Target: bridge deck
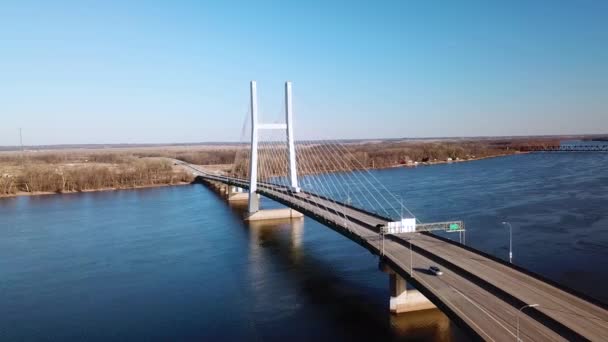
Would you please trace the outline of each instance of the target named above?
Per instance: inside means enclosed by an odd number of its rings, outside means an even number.
[[[482,257],[478,254],[452,244],[446,243],[431,236],[418,234],[414,237],[405,236],[403,234],[398,237],[405,240],[412,239],[413,244],[466,271],[474,277],[479,278],[493,286],[520,300],[525,303],[535,303],[540,305],[537,309],[544,314],[557,321],[581,335],[597,340],[608,338],[608,311],[585,300],[527,274],[488,258]]]
[[[490,341],[509,341],[516,339],[516,316],[519,310],[509,303],[499,298],[491,291],[472,282],[455,271],[442,266],[443,275],[436,276],[427,271],[430,266],[437,265],[437,262],[415,252],[412,259],[414,279],[407,279],[414,282],[419,290],[425,294],[432,293],[426,296],[440,307],[446,308],[452,312],[451,317],[455,315],[481,338]],[[564,341],[568,340],[538,321],[523,314],[520,320],[520,339],[528,341]],[[385,256],[400,268],[409,274],[410,264],[410,252],[402,244],[389,239],[385,244]]]
[[[385,239],[383,259],[447,314],[485,340],[498,341],[515,339],[516,321],[521,305],[536,303],[541,307],[527,309],[520,317],[520,337],[525,340],[541,341],[582,340],[602,341],[608,336],[608,311],[602,306],[595,304],[530,275],[478,253],[429,235],[414,233],[408,233]],[[258,193],[275,200],[299,211],[359,243],[375,254],[381,254],[381,239],[374,227],[387,221],[377,215],[369,213],[307,193],[292,193],[282,187],[269,184],[258,184]],[[246,181],[208,174],[184,163],[183,164],[208,181],[215,181],[248,188]],[[443,276],[436,276],[427,271],[431,265],[440,265],[444,272]],[[409,239],[412,239],[413,251],[409,249]],[[413,262],[413,268],[410,264],[410,252]]]

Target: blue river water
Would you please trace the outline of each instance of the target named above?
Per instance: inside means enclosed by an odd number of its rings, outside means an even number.
[[[243,207],[231,206],[209,189],[197,184],[165,188],[0,199],[0,341],[93,340],[273,340],[287,338],[294,340],[327,339],[354,340],[467,341],[467,336],[438,310],[399,316],[388,315],[388,276],[378,269],[378,260],[363,248],[311,219],[250,225],[242,221]],[[372,171],[390,190],[401,195],[407,207],[423,221],[462,219],[467,225],[467,244],[503,258],[508,258],[508,230],[500,223],[507,220],[513,224],[514,262],[589,295],[608,302],[608,157],[606,153],[537,153],[476,161],[414,168],[400,168]],[[273,207],[274,203],[264,200],[262,206]]]

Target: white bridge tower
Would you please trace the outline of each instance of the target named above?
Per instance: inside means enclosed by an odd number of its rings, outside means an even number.
[[[256,81],[251,81],[250,85],[251,105],[251,140],[249,192],[248,213],[253,214],[259,210],[259,199],[256,192],[257,188],[258,154],[258,134],[260,130],[286,130],[287,144],[289,164],[289,170],[290,190],[294,192],[299,192],[297,173],[296,155],[293,131],[292,98],[292,87],[289,81],[285,83],[285,123],[273,124],[258,123],[257,92]]]

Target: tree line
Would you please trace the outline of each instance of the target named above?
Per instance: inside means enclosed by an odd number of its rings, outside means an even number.
[[[165,160],[133,159],[116,164],[100,163],[73,166],[61,164],[28,163],[20,167],[15,167],[8,171],[0,172],[0,194],[7,195],[23,192],[53,192],[57,193],[104,189],[111,188],[115,189],[154,185],[175,184],[183,182],[191,182],[193,178],[187,172],[174,170],[171,163]]]

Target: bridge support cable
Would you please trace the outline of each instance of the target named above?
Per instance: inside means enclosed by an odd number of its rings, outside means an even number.
[[[338,208],[337,202],[326,195],[331,193],[330,184],[325,178],[326,174],[322,177],[318,177],[317,172],[311,167],[313,167],[312,163],[307,163],[306,160],[314,160],[314,156],[307,151],[300,148],[299,147],[297,153],[298,157],[298,164],[303,174],[308,175],[306,178],[302,177],[301,180],[303,186],[307,180],[312,187],[309,191],[314,194],[323,195],[328,198],[327,200],[331,208],[327,208],[333,211],[337,216],[342,218],[346,226],[348,226],[349,218],[340,210]],[[311,202],[321,210],[323,210],[316,200]],[[305,185],[303,189],[307,189]]]
[[[279,164],[278,160],[275,160],[273,147],[270,141],[265,141],[261,149],[260,150],[263,154],[263,158],[260,159],[260,165],[263,170],[263,174],[261,174],[259,178],[259,182],[270,183],[279,185],[274,178],[275,171]]]
[[[274,135],[269,138],[267,145],[268,151],[268,163],[270,167],[270,173],[267,181],[285,188],[285,189],[292,190],[290,181],[287,178],[289,170],[287,165],[288,161],[287,150],[285,146],[285,138],[284,136],[278,139]]]
[[[281,167],[282,163],[274,145],[274,141],[270,140],[263,142],[263,149],[265,158],[260,160],[260,164],[264,170],[264,174],[259,178],[260,182],[268,183],[277,185],[281,187],[288,188],[287,184],[283,180],[281,176],[282,172]]]
[[[337,182],[342,186],[344,194],[348,197],[350,197],[351,192],[354,196],[355,193],[350,191],[349,187],[351,184],[344,175],[347,175],[351,172],[341,172],[338,164],[329,159],[330,162],[335,171],[330,170],[328,173],[326,170],[321,170],[320,174],[324,174],[326,173],[333,176],[337,178],[335,175],[338,174],[342,177],[342,182]],[[359,197],[363,197],[367,201],[370,206],[370,208],[374,208],[373,204],[369,198],[369,196],[358,196],[354,198],[359,199]],[[320,157],[325,154],[332,155],[331,153],[324,152],[319,149],[317,153]],[[315,150],[314,145],[318,145],[318,141],[317,143],[309,143],[309,149]],[[364,183],[360,183],[361,186],[364,186]],[[361,205],[362,209],[366,206]],[[370,196],[372,197],[377,201],[374,196]],[[330,196],[331,194],[326,195]]]
[[[259,162],[258,166],[259,170],[258,177],[258,183],[265,183],[269,181],[271,175],[271,171],[273,167],[272,162],[270,155],[270,147],[267,142],[261,141],[259,145],[259,149],[258,154],[259,158],[258,162]]]
[[[333,211],[335,215],[342,219],[345,226],[348,226],[349,219],[343,212],[339,210],[334,201],[329,200],[329,207],[320,205],[317,200],[307,200],[307,202],[318,208],[320,212],[326,210]],[[326,186],[318,179],[311,179],[311,186],[314,182],[314,185],[311,190],[308,190],[313,194],[320,194],[327,191]],[[310,197],[306,193],[301,196]]]
[[[275,158],[274,153],[274,148],[271,141],[263,141],[260,150],[261,155],[262,153],[262,158],[260,158],[260,166],[262,170],[262,174],[260,174],[258,181],[268,183],[272,183],[276,184],[274,177],[275,171],[280,164]]]
[[[340,184],[340,182],[336,182],[331,178],[336,176],[329,172],[322,172],[324,171],[319,172],[318,170],[313,170],[311,178],[315,179],[316,177],[320,180],[324,180],[327,184],[326,190],[320,194],[328,198],[334,198],[333,194],[339,195],[340,190],[344,193],[343,185]],[[304,153],[309,153],[309,160],[314,160],[315,155],[311,153],[310,148],[307,152],[306,148],[305,150],[301,150],[301,153],[306,154]],[[319,157],[315,158],[319,160]]]
[[[367,198],[370,197],[378,204],[378,207],[370,203],[371,205],[371,209],[376,212],[384,211],[384,213],[389,217],[393,216],[390,213],[378,198],[379,196],[374,195],[374,192],[378,193],[376,189],[373,185],[365,176],[357,172],[357,168],[352,165],[348,165],[344,158],[337,158],[334,156],[342,154],[335,150],[332,150],[331,145],[325,141],[318,145],[326,150],[326,154],[327,154],[333,159],[337,161],[341,168],[343,168],[347,174],[348,174],[359,183],[359,188],[365,191],[362,195]]]
[[[323,196],[329,200],[334,211],[339,217],[341,214],[346,223],[350,222],[346,214],[339,210],[337,204],[335,200],[331,200],[331,193],[328,189],[330,185],[323,184],[322,177],[326,177],[324,173],[316,174],[315,170],[307,169],[308,167],[312,167],[312,164],[309,166],[306,162],[300,161],[300,164],[304,170],[304,173],[309,173],[308,180],[320,185],[318,192],[317,190],[312,192]],[[309,152],[305,152],[305,150],[300,149],[299,153],[301,159],[306,159],[306,154],[308,154],[308,160],[313,160]]]
[[[401,210],[396,209],[393,203],[386,198],[383,191],[379,190],[383,188],[388,193],[390,193],[378,179],[347,149],[340,143],[334,140],[329,140],[328,143],[330,146],[334,146],[339,153],[350,158],[344,158],[349,162],[349,167],[353,169],[353,173],[358,175],[365,180],[391,210],[393,210],[397,216],[401,218]],[[412,217],[415,216],[410,211],[405,208]],[[358,165],[356,165],[353,161],[354,160]]]
[[[268,171],[267,177],[264,181],[278,185],[286,188],[290,188],[284,176],[287,171],[285,164],[287,161],[284,157],[283,149],[281,145],[284,141],[277,141],[273,139],[269,139],[266,144]],[[275,138],[272,135],[271,138]]]
[[[330,156],[329,160],[335,160],[338,166],[336,168],[339,170],[345,170],[343,171],[338,171],[338,173],[342,173],[348,175],[352,179],[359,183],[358,189],[364,191],[360,191],[362,196],[367,199],[370,205],[370,209],[376,212],[383,211],[390,217],[390,214],[385,208],[374,193],[373,188],[371,189],[367,186],[365,182],[360,179],[362,178],[357,176],[356,170],[351,167],[341,158],[337,158],[338,153],[336,151],[332,151],[326,143],[319,143],[320,148],[325,149],[325,154]],[[377,203],[379,207],[376,207],[369,199],[370,196],[376,204]]]
[[[368,168],[363,165],[357,158],[340,143],[334,140],[329,140],[340,150],[345,154],[351,156],[351,159],[355,161],[359,166],[363,170],[377,183],[379,187],[380,187],[395,201],[401,202],[395,195],[384,186],[374,175],[370,172]],[[415,216],[406,206],[402,206],[407,212],[409,214],[413,217]],[[391,202],[387,200],[390,205]],[[400,212],[400,210],[394,210]],[[381,193],[380,191],[377,192]]]
[[[359,166],[363,170],[377,183],[380,188],[384,189],[384,192],[391,197],[393,201],[386,200],[390,203],[398,202],[400,205],[399,210],[393,209],[400,212],[402,208],[412,217],[416,217],[406,206],[401,203],[401,200],[381,182],[377,178],[373,173],[368,170],[370,169],[366,167],[340,143],[334,141],[336,146],[347,154],[351,155],[351,159],[355,161]],[[381,192],[378,190],[379,193],[383,193]]]
[[[284,176],[286,161],[285,153],[286,151],[282,143],[281,139],[276,140],[274,136],[266,141],[266,136],[262,144],[263,147],[266,152],[260,159],[261,165],[264,165],[264,170],[273,170],[271,171],[264,171],[266,175],[270,178],[263,181],[269,180],[269,184],[277,185],[279,189],[274,189],[271,191],[278,191],[287,196],[294,196],[294,193],[288,183],[288,180]],[[329,211],[331,215],[337,217],[344,226],[348,227],[350,220],[343,212],[339,210],[334,201],[327,200],[328,203],[324,205],[310,198],[300,198],[305,202],[304,206],[315,212],[319,213]],[[312,178],[315,192],[322,193],[327,193],[327,184],[318,178]],[[308,170],[306,166],[300,168],[304,169],[308,172],[314,173],[314,170]],[[265,190],[265,184],[260,181],[260,188]],[[309,195],[303,194],[295,196],[304,197]],[[309,155],[307,158],[311,158]],[[270,167],[267,165],[273,165]]]
[[[335,172],[340,170],[329,158],[329,163],[332,163],[328,171],[327,167],[322,170],[317,170],[318,174],[328,175],[328,178],[333,179],[333,183],[338,185],[334,185],[336,189],[340,187],[340,191],[335,190],[342,193],[337,193],[334,195],[338,195],[341,197],[348,197],[350,192],[348,188],[348,183],[343,176],[342,172]],[[322,156],[325,154],[320,149],[316,148],[314,143],[309,143],[307,148],[304,149],[309,151],[316,152],[315,155]],[[327,162],[322,162],[320,166],[323,167]],[[333,194],[326,194],[326,196],[330,196]],[[321,157],[316,158],[323,160],[323,158]]]
[[[298,154],[299,158],[298,163],[303,173],[310,176],[305,177],[307,178],[301,177],[301,181],[307,180],[312,185],[314,182],[314,186],[310,189],[312,193],[323,195],[329,191],[328,185],[323,183],[322,179],[315,176],[311,177],[310,175],[314,173],[315,171],[311,169],[311,165],[305,162],[306,159],[310,160],[311,156],[306,152],[299,148]],[[337,213],[338,216],[342,215],[345,220],[348,221],[348,219],[345,214],[340,211],[337,207],[335,201],[330,201],[333,210]],[[312,202],[316,204],[316,200]],[[317,207],[321,208],[317,203]]]
[[[263,181],[268,183],[277,185],[280,192],[287,194],[295,192],[290,182],[285,176],[287,171],[286,168],[288,157],[286,154],[287,151],[284,145],[284,141],[285,137],[281,139],[276,139],[272,135],[270,140],[264,142],[264,147],[267,153],[266,154],[267,158],[265,159],[267,167],[267,174]]]
[[[294,192],[293,192],[287,179],[283,177],[285,169],[280,168],[286,165],[287,159],[285,155],[286,149],[284,148],[281,140],[275,141],[274,136],[273,139],[263,142],[263,145],[267,152],[264,156],[268,157],[260,160],[267,162],[263,164],[271,165],[269,176],[276,176],[271,183],[279,186],[278,191],[292,197]],[[305,205],[313,208],[317,208],[316,212],[323,212],[328,210],[341,219],[343,224],[348,227],[348,217],[338,209],[335,203],[329,200],[329,206],[323,206],[320,204],[313,200],[305,199]],[[318,179],[313,179],[315,192],[326,192],[325,184]],[[304,172],[311,172],[313,171],[307,170]],[[264,185],[259,184],[263,189]],[[274,172],[275,169],[279,172]],[[303,194],[302,196],[308,196]]]
[[[328,145],[323,142],[318,144],[320,150],[325,149],[325,152],[320,153],[320,155],[327,155],[329,160],[334,166],[338,170],[337,173],[344,173],[349,175],[359,182],[359,189],[365,190],[362,197],[367,198],[371,207],[369,208],[376,212],[380,211],[384,211],[389,217],[391,217],[390,213],[378,199],[373,192],[374,188],[370,189],[360,178],[356,177],[356,170],[348,165],[345,161],[340,158],[335,157],[338,154],[331,150]],[[370,196],[378,205],[377,209],[369,199]],[[343,172],[339,170],[345,170]]]
[[[242,126],[241,131],[239,143],[236,150],[234,162],[231,171],[230,176],[236,178],[246,180],[247,178],[247,172],[245,172],[244,178],[240,178],[240,172],[237,171],[237,169],[240,165],[241,159],[240,157],[246,152],[246,138],[247,130],[249,122],[249,119],[251,115],[249,108],[245,109],[245,115]],[[249,158],[245,158],[246,164],[244,165],[245,171],[248,169]]]
[[[349,172],[341,172],[340,168],[339,163],[333,163],[332,159],[328,159],[332,166],[336,170],[329,170],[328,173],[333,174],[337,173],[342,175],[346,174],[352,176]],[[351,185],[357,185],[349,181],[346,176],[341,178],[346,182],[342,185],[347,188],[345,192],[346,196],[350,197],[351,193],[356,194],[355,192],[350,190],[349,187]],[[369,196],[357,196],[354,198],[358,199],[362,197],[366,200],[372,209],[374,208],[374,204],[370,201]],[[319,155],[331,155],[331,152],[324,152],[319,148],[316,149],[322,152],[318,152]],[[310,144],[310,149],[315,149],[314,145],[321,146],[318,141]],[[360,186],[364,186],[365,184],[360,182]],[[362,205],[363,209],[366,205]]]
[[[286,191],[284,193],[295,192],[295,188],[291,186],[291,182],[288,178],[288,172],[287,168],[288,158],[286,154],[287,150],[283,145],[283,141],[272,141],[269,145],[269,157],[272,162],[273,168],[272,166],[271,172],[272,172],[268,181],[281,187]]]

